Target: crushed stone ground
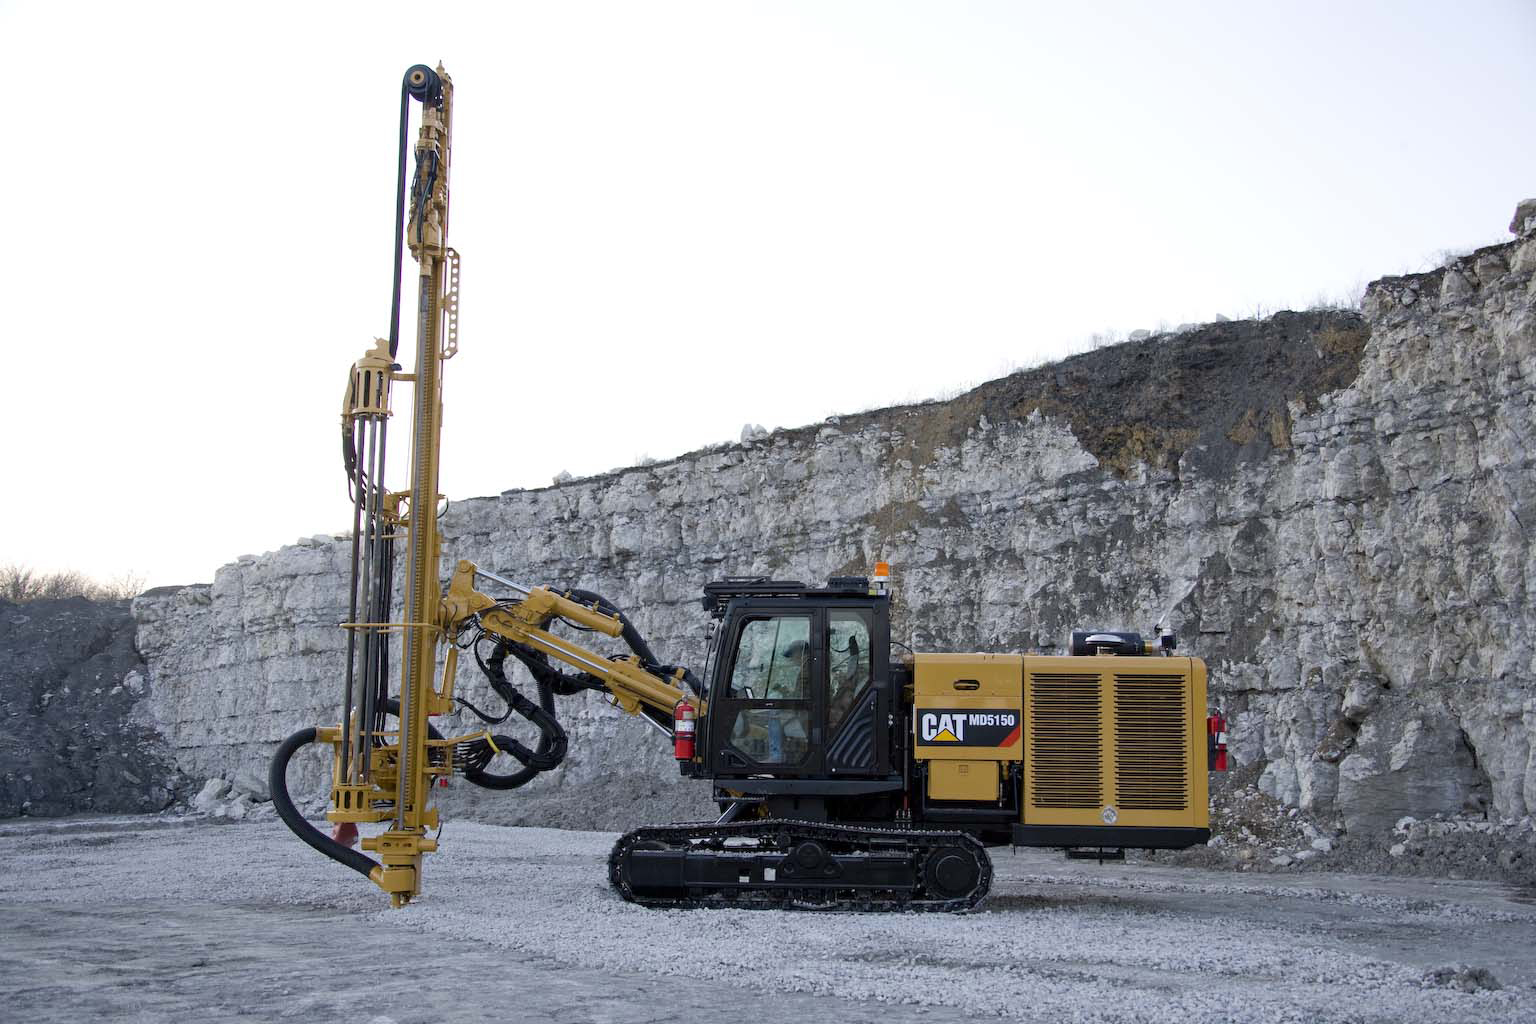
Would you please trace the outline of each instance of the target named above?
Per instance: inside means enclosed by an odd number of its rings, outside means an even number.
[[[981,912],[963,916],[811,914],[770,911],[648,911],[622,902],[606,885],[605,858],[614,834],[448,823],[420,902],[396,912],[361,878],[317,856],[274,822],[123,818],[0,824],[0,1004],[28,1021],[159,1020],[196,1009],[203,1019],[286,1020],[340,1012],[359,1020],[660,1021],[729,1009],[763,1023],[811,1019],[900,1022],[994,1019],[1037,1021],[1530,1021],[1536,1018],[1536,903],[1497,883],[1325,874],[1255,876],[1158,865],[1073,863],[1045,851],[995,851],[997,881]]]

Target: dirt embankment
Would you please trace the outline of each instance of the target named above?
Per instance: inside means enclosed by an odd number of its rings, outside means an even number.
[[[1291,402],[1310,409],[1318,397],[1353,384],[1370,331],[1360,313],[1349,311],[1280,312],[1264,320],[1224,321],[1102,348],[985,383],[949,401],[892,408],[841,418],[844,430],[872,421],[886,422],[909,438],[913,462],[926,462],[937,448],[958,445],[984,415],[993,425],[1023,419],[1035,412],[1068,421],[1080,443],[1107,469],[1123,474],[1139,461],[1161,468],[1175,468],[1180,457],[1199,448],[1202,469],[1215,474],[1243,460],[1291,445]]]
[[[0,817],[65,815],[88,811],[141,813],[161,810],[172,804],[187,783],[173,768],[166,743],[138,711],[149,684],[143,662],[134,646],[135,625],[126,601],[100,602],[80,597],[15,604],[0,600]]]

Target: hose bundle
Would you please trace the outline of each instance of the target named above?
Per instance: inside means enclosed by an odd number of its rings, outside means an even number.
[[[532,749],[513,738],[499,734],[457,745],[454,761],[468,782],[486,789],[509,790],[524,785],[542,772],[558,767],[567,752],[568,736],[554,715],[554,698],[559,684],[561,693],[577,692],[569,686],[586,687],[574,682],[579,677],[569,677],[544,664],[545,673],[534,672],[539,698],[536,704],[513,687],[506,674],[505,659],[513,653],[524,659],[517,645],[499,640],[489,658],[482,658],[476,649],[476,657],[492,688],[507,703],[507,712],[498,718],[492,718],[468,702],[461,699],[460,703],[487,724],[498,724],[515,713],[529,721],[539,729],[540,735],[536,748]],[[510,774],[488,772],[487,767],[498,752],[507,754],[522,764],[522,768]]]

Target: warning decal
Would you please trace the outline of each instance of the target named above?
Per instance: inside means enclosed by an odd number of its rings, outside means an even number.
[[[1021,735],[1021,714],[1016,710],[994,711],[926,710],[919,712],[917,724],[917,741],[919,745],[959,745],[971,747],[1009,747],[1018,743]]]

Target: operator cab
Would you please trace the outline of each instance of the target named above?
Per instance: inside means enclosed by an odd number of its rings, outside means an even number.
[[[706,585],[702,605],[719,622],[705,718],[700,724],[700,773],[716,779],[716,786],[781,802],[790,797],[795,814],[820,816],[824,803],[815,798],[863,795],[902,788],[901,769],[893,769],[891,724],[896,703],[889,663],[889,596],[864,577],[834,577],[824,587],[758,578],[727,580]]]

